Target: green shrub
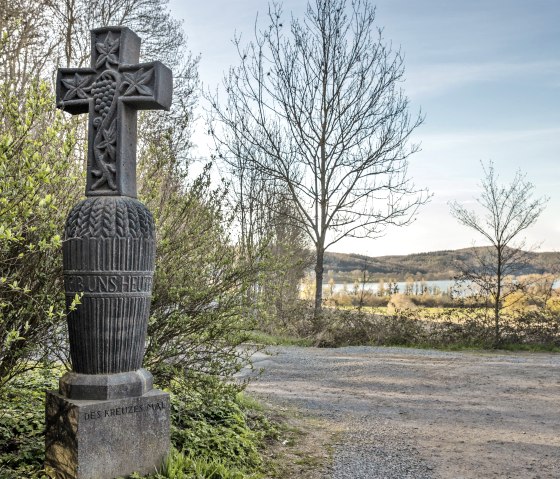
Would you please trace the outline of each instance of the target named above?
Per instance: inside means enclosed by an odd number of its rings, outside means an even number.
[[[200,457],[249,472],[259,468],[262,462],[257,448],[262,436],[249,427],[246,415],[237,398],[237,388],[223,383],[211,377],[207,377],[205,387],[194,386],[190,380],[175,380],[172,385],[172,442],[179,451],[186,453],[188,457]]]
[[[46,477],[43,470],[44,454],[44,412],[45,390],[50,389],[56,389],[58,377],[63,373],[59,369],[35,369],[12,379],[0,392],[0,468],[2,479],[32,479]]]
[[[243,470],[233,468],[222,461],[214,458],[198,457],[192,453],[184,453],[173,449],[166,460],[162,469],[159,473],[148,477],[151,479],[248,479],[260,477],[257,473],[253,474],[249,474]],[[132,478],[138,478],[141,476],[132,476]]]
[[[249,353],[238,347],[246,339],[248,330],[253,329],[251,318],[244,317],[244,298],[256,275],[251,265],[239,256],[228,235],[231,219],[226,211],[225,188],[215,188],[211,185],[209,165],[195,180],[189,177],[188,164],[180,161],[167,144],[163,136],[159,143],[146,150],[139,160],[140,183],[139,196],[153,213],[156,222],[157,238],[157,254],[145,360],[145,367],[150,370],[160,385],[168,386],[173,377],[188,369],[228,378],[248,362]]]
[[[189,479],[247,479],[259,477],[262,462],[259,449],[265,439],[274,436],[275,430],[253,401],[244,397],[237,386],[227,385],[213,377],[199,375],[180,381],[173,381],[171,393],[171,436],[174,449],[164,467],[152,478]],[[40,479],[47,478],[43,469],[44,455],[44,425],[45,390],[56,388],[57,382],[63,371],[58,369],[35,369],[13,379],[0,392],[0,479]]]
[[[77,180],[82,173],[80,164],[71,160],[76,144],[72,124],[64,121],[62,113],[54,110],[54,97],[47,82],[34,82],[20,95],[16,95],[8,85],[0,85],[0,345],[0,386],[35,363],[29,360],[41,357],[48,358],[50,346],[57,341],[57,327],[65,322],[65,312],[62,273],[61,237],[67,211],[82,192]]]

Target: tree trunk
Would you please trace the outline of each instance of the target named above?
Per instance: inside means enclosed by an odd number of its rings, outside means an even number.
[[[501,248],[502,247],[498,246],[497,256],[497,283],[496,296],[494,306],[494,348],[499,347],[501,341],[500,334],[500,326],[499,322],[500,318],[502,287],[501,289],[502,271],[502,255]]]
[[[316,257],[315,275],[316,282],[315,293],[314,322],[316,327],[317,327],[322,314],[323,285],[323,277],[324,269],[323,265],[324,259],[324,248],[321,246],[317,246]]]

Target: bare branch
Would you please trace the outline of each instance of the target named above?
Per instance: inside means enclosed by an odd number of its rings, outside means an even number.
[[[321,304],[322,260],[325,249],[347,236],[375,238],[389,225],[405,225],[411,221],[418,208],[430,198],[426,191],[415,188],[407,176],[408,158],[419,149],[409,141],[412,133],[423,121],[421,114],[410,117],[408,100],[399,87],[404,75],[403,57],[383,41],[381,32],[375,25],[375,10],[368,1],[356,0],[349,5],[345,0],[311,0],[302,19],[292,18],[288,25],[278,4],[269,7],[267,28],[260,30],[255,26],[255,40],[243,47],[239,37],[234,40],[239,56],[239,66],[231,68],[223,83],[227,100],[222,104],[217,94],[206,94],[212,107],[209,113],[210,129],[222,158],[231,165],[236,163],[236,155],[245,155],[246,165],[259,171],[271,180],[283,184],[295,209],[291,217],[309,236],[316,248],[317,309]]]
[[[500,313],[506,298],[516,291],[520,290],[524,285],[515,278],[529,261],[530,253],[526,251],[525,241],[519,237],[521,233],[535,223],[545,208],[548,198],[533,198],[534,185],[526,180],[526,175],[517,170],[510,185],[500,185],[492,161],[482,166],[484,175],[481,184],[481,195],[476,199],[482,212],[482,217],[473,210],[469,210],[455,201],[449,204],[452,215],[462,224],[474,230],[485,238],[491,246],[483,249],[473,249],[474,262],[466,262],[461,265],[461,278],[478,286],[492,301],[494,313],[495,345],[500,345]]]

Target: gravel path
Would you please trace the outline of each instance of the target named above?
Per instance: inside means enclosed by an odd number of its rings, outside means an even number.
[[[305,414],[320,418],[340,431],[333,449],[333,464],[322,476],[326,479],[432,479],[439,478],[462,479],[497,478],[526,479],[560,479],[560,355],[546,354],[456,353],[402,348],[354,347],[330,349],[274,347],[255,357],[255,368],[264,368],[264,374],[249,385],[249,390],[266,397],[270,402],[297,408]]]

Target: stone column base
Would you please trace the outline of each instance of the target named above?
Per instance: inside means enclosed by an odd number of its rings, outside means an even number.
[[[110,400],[122,398],[141,396],[145,394],[153,388],[153,378],[150,372],[143,368],[134,371],[112,374],[82,374],[71,372],[67,372],[59,381],[59,392],[65,397],[70,399],[87,400]]]
[[[113,479],[120,476],[127,476],[135,472],[142,474],[149,474],[160,468],[169,451],[170,445],[170,413],[169,394],[154,389],[139,397],[107,400],[81,400],[69,399],[53,391],[48,391],[46,399],[46,452],[45,467],[50,477],[58,479]]]

